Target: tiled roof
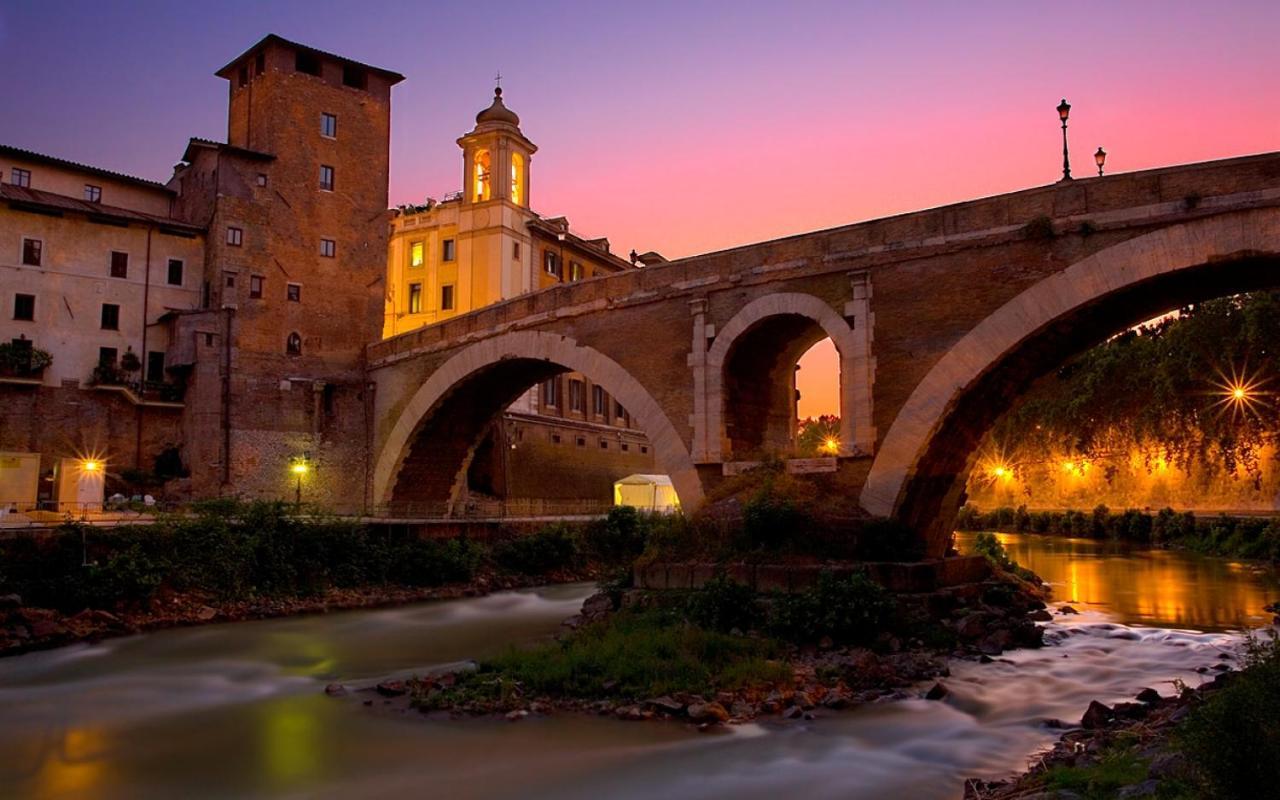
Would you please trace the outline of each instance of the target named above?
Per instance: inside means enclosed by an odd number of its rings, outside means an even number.
[[[312,47],[287,40],[275,34],[269,34],[256,43],[219,70],[214,73],[221,77],[229,77],[231,68],[251,54],[269,43],[282,45],[358,67],[381,75],[396,83],[404,80],[404,76],[396,72],[362,63],[349,58],[324,51]]]
[[[60,212],[75,212],[102,218],[127,222],[136,222],[158,225],[193,233],[203,231],[202,227],[169,217],[149,214],[119,207],[90,202],[67,196],[18,186],[6,183],[0,183],[0,199],[13,204],[36,206],[42,209]]]
[[[165,191],[171,191],[162,183],[72,161],[7,145],[0,144],[0,154],[40,163],[50,164],[86,173],[110,178],[154,189]]]

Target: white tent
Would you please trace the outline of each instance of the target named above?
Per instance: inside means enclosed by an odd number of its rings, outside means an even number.
[[[619,506],[630,506],[642,510],[670,513],[679,510],[679,501],[671,481],[667,475],[642,474],[633,474],[614,482],[614,505]]]

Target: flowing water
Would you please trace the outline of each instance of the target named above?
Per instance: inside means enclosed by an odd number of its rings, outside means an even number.
[[[168,631],[0,660],[0,797],[132,798],[289,797],[307,798],[656,797],[957,798],[965,776],[995,777],[1022,768],[1031,754],[1057,737],[1045,719],[1077,720],[1090,700],[1118,701],[1149,685],[1167,693],[1174,678],[1195,684],[1204,678],[1194,668],[1213,665],[1240,639],[1236,631],[1268,622],[1260,607],[1280,595],[1275,575],[1230,562],[1174,553],[1112,550],[1093,542],[1004,535],[1012,556],[1053,583],[1056,601],[1072,601],[1082,614],[1054,618],[1044,650],[1013,652],[991,664],[956,662],[946,702],[908,700],[824,715],[814,722],[737,725],[720,735],[697,734],[680,725],[567,716],[521,721],[433,720],[377,714],[353,698],[326,698],[321,689],[330,680],[360,684],[474,658],[548,635],[592,591],[589,585],[564,586],[398,608]]]

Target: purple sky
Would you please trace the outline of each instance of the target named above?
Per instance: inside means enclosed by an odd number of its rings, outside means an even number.
[[[401,72],[409,78],[393,94],[391,202],[408,202],[462,188],[457,138],[490,99],[495,71],[501,70],[506,98],[539,148],[531,173],[532,206],[546,215],[567,214],[579,233],[610,236],[616,252],[653,249],[674,257],[1052,182],[1060,175],[1060,135],[1054,108],[1063,95],[1071,101],[1073,166],[1077,175],[1091,174],[1093,149],[1106,146],[1110,171],[1121,171],[1280,149],[1280,1],[1200,2],[779,2],[509,3],[158,2],[105,3],[10,0],[0,6],[0,142],[163,180],[190,136],[225,138],[226,85],[210,73],[269,32]]]

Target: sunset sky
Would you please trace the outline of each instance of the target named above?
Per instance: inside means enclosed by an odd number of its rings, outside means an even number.
[[[454,141],[490,99],[494,74],[501,70],[507,104],[521,115],[523,131],[540,147],[530,172],[533,207],[546,215],[567,214],[577,232],[610,238],[616,252],[656,250],[670,258],[1052,182],[1060,175],[1060,133],[1054,108],[1063,96],[1072,102],[1072,161],[1078,176],[1092,173],[1092,151],[1104,145],[1112,172],[1280,149],[1280,2],[1097,2],[780,3],[732,2],[346,3],[176,3],[7,2],[0,6],[0,142],[163,181],[191,136],[225,139],[226,84],[211,73],[269,32],[406,74],[393,96],[391,203],[415,201],[461,188],[461,159]],[[802,414],[834,411],[834,359],[828,354],[805,361]]]

